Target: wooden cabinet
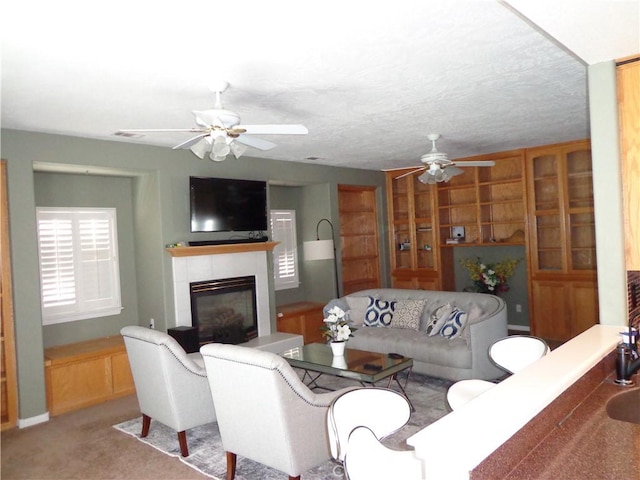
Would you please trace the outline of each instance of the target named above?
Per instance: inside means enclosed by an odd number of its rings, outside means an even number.
[[[438,290],[452,290],[453,282],[443,279],[441,275],[443,264],[449,269],[452,261],[451,252],[445,252],[444,257],[439,250],[436,233],[438,228],[434,195],[435,189],[432,185],[424,184],[418,180],[418,174],[406,175],[411,169],[387,172],[387,197],[389,224],[389,236],[392,282],[393,287],[400,288]]]
[[[339,185],[338,190],[340,222],[341,255],[342,267],[342,285],[341,294],[344,295],[365,289],[377,288],[381,286],[378,232],[378,220],[375,187]]]
[[[277,330],[280,332],[298,334],[303,336],[304,344],[319,342],[324,342],[320,328],[324,323],[324,319],[323,310],[324,304],[316,302],[298,302],[277,307]]]
[[[640,188],[637,188],[640,184],[640,57],[636,56],[619,63],[617,69],[618,105],[622,166],[622,178],[626,269],[630,271],[640,271]]]
[[[525,243],[525,197],[523,151],[519,150],[462,159],[459,161],[476,161],[493,160],[496,164],[492,167],[465,167],[463,174],[453,177],[450,182],[437,184],[437,195],[439,226],[439,243],[443,246],[473,246],[503,244],[517,244],[521,245]],[[460,227],[464,229],[464,235],[461,239],[458,233]]]
[[[595,282],[591,281],[575,280],[534,279],[531,284],[532,292],[532,309],[537,319],[534,324],[532,334],[548,340],[565,341],[575,336],[586,330],[597,322],[598,303],[597,288]]]
[[[12,286],[12,274],[10,258],[8,214],[6,188],[6,164],[3,159],[0,163],[0,277],[0,392],[1,430],[14,427],[17,422],[17,379],[15,349]]]
[[[593,182],[591,164],[590,142],[585,140],[531,149],[527,149],[527,187],[530,228],[528,257],[529,261],[532,309],[532,333],[547,339],[565,341],[598,322],[596,274],[595,226],[593,206]],[[563,311],[565,316],[564,321],[558,320],[557,315]]]
[[[47,398],[48,407],[51,415],[57,415],[136,392],[123,339],[118,336],[103,338],[45,349],[45,367]]]

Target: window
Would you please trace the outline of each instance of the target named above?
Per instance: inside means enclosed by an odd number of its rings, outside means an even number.
[[[299,281],[297,261],[297,248],[296,225],[295,210],[270,210],[271,234],[272,240],[280,243],[273,249],[274,269],[274,284],[276,290],[295,288],[299,287]]]
[[[46,325],[97,317],[120,314],[121,308],[116,222],[116,211],[112,208],[58,208],[38,207],[36,211],[37,219],[43,324]]]

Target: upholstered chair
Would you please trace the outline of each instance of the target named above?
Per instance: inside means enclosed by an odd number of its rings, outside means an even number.
[[[163,332],[139,326],[128,326],[121,329],[121,334],[124,339],[134,381],[139,405],[143,418],[141,437],[146,437],[149,431],[151,418],[177,431],[181,454],[185,457],[189,455],[186,434],[186,430],[216,421],[216,416],[204,366],[194,361],[194,354],[188,355],[175,339]]]
[[[550,350],[549,345],[542,339],[534,336],[522,335],[513,335],[498,340],[489,347],[488,354],[492,363],[504,371],[506,376],[514,374],[527,367],[547,354]],[[480,379],[466,379],[455,383],[447,390],[447,403],[452,410],[456,410],[496,385],[497,383]]]
[[[330,407],[327,418],[327,422],[332,458],[343,464],[349,436],[353,429],[359,426],[367,426],[379,440],[395,432],[407,424],[410,418],[411,412],[410,404],[404,396],[395,391],[384,388],[360,388],[346,393],[337,398]]]
[[[364,425],[354,429],[349,436],[344,463],[346,478],[352,480],[398,479],[407,480],[420,480],[424,478],[423,464],[421,460],[417,458],[412,450],[397,450],[391,449],[382,444],[372,430]]]
[[[306,386],[286,360],[277,354],[241,346],[215,343],[204,345],[201,349],[218,418],[218,425],[227,460],[227,480],[234,480],[237,456],[245,457],[288,474],[290,479],[299,479],[302,473],[330,459],[329,443],[326,425],[326,419],[329,406],[334,399],[349,389],[326,393],[315,393]]]

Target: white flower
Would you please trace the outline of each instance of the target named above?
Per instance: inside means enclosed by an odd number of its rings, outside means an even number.
[[[323,336],[327,337],[328,340],[333,341],[347,341],[352,334],[357,329],[353,329],[347,325],[348,323],[345,312],[340,308],[335,306],[327,311],[327,317],[323,320],[326,325],[320,329],[323,330]]]
[[[351,334],[351,330],[349,326],[347,325],[343,325],[338,327],[335,339],[338,341],[344,341],[348,340],[348,339]]]

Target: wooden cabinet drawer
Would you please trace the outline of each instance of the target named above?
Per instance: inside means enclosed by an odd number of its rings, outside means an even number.
[[[136,392],[135,390],[124,343],[121,337],[108,337],[45,349],[45,371],[48,408],[52,416],[92,405]]]
[[[317,342],[324,342],[320,328],[323,324],[324,315],[323,311],[324,304],[316,302],[298,302],[277,307],[277,328],[279,332],[298,334],[303,336],[305,344]]]

